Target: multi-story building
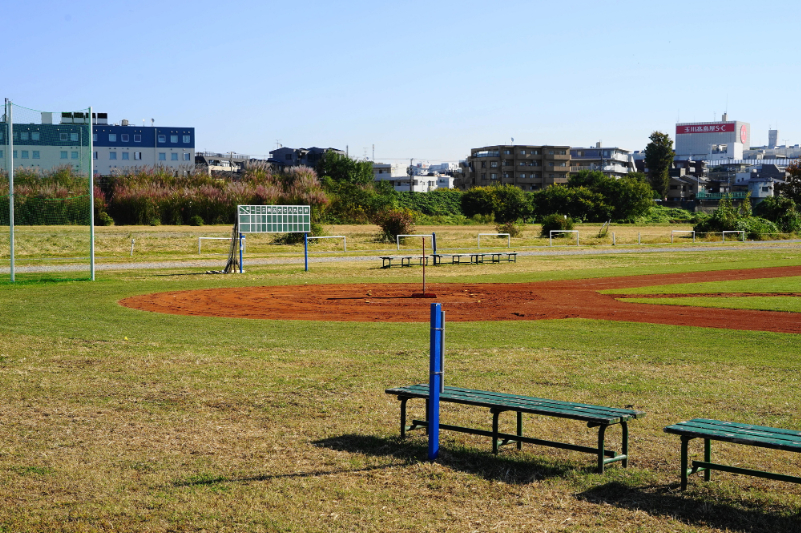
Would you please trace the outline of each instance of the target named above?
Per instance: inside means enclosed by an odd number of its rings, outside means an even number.
[[[374,177],[375,181],[388,181],[395,191],[400,192],[410,192],[410,178],[412,183],[411,188],[412,192],[428,192],[442,188],[454,188],[455,177],[448,175],[444,175],[434,172],[429,173],[425,175],[415,173],[411,178],[408,173],[410,167],[398,164],[374,163],[373,166]]]
[[[459,184],[461,188],[466,189],[477,186],[485,186],[495,184],[512,184],[526,191],[537,190],[550,185],[567,182],[570,171],[571,161],[570,146],[497,145],[473,149],[464,166],[464,176]]]
[[[575,173],[584,170],[599,171],[608,176],[618,178],[636,170],[631,152],[617,147],[601,147],[600,141],[595,147],[589,148],[570,148],[571,163],[570,172]]]
[[[295,149],[287,147],[281,147],[269,152],[270,156],[269,162],[279,167],[298,166],[308,166],[314,168],[327,152],[334,152],[342,155],[346,155],[344,151],[332,148],[322,148],[316,147]]]
[[[178,172],[190,171],[195,166],[195,130],[191,127],[132,126],[124,119],[120,125],[93,125],[94,171],[95,175],[109,175],[141,167],[149,167],[160,168]]]
[[[721,122],[677,123],[675,149],[676,159],[711,160],[738,160],[743,159],[743,152],[750,149],[750,124],[738,121],[728,121],[727,114],[723,113]]]
[[[93,166],[95,175],[107,175],[139,167],[158,167],[178,171],[185,171],[194,167],[195,151],[195,128],[183,127],[146,127],[132,126],[124,119],[120,125],[108,125],[106,113],[97,113],[92,116],[92,128]],[[88,173],[89,162],[88,113],[62,113],[60,123],[54,125],[52,113],[42,113],[42,121],[35,123],[14,123],[13,128],[13,163],[16,168],[23,167],[45,171],[62,166],[69,166],[79,173]],[[0,126],[0,167],[5,167],[8,155],[1,145],[7,145],[7,123]]]

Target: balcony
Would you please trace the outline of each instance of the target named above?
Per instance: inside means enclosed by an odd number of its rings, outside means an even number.
[[[747,195],[747,192],[733,192],[715,193],[711,193],[701,190],[696,194],[696,198],[702,200],[719,200],[725,197],[728,197],[732,199],[745,199]]]

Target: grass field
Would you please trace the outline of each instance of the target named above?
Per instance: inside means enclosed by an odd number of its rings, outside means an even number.
[[[231,226],[113,226],[96,228],[96,255],[99,262],[134,262],[160,260],[182,260],[213,257],[227,252],[227,243],[221,240],[203,241],[201,251],[203,255],[198,255],[198,237],[228,238],[231,234]],[[88,256],[89,228],[77,226],[17,226],[15,240],[17,261],[21,264],[36,264],[44,257],[51,259],[67,259]],[[671,243],[671,230],[687,231],[693,229],[688,225],[655,225],[649,226],[611,225],[604,236],[600,236],[601,224],[580,224],[575,227],[580,233],[581,246],[612,245],[613,234],[617,245],[665,245]],[[417,226],[414,233],[423,234],[437,233],[439,248],[446,251],[477,248],[479,233],[496,233],[495,225],[472,225],[468,226]],[[346,237],[348,252],[371,252],[396,249],[395,243],[377,242],[378,227],[370,225],[325,226],[325,235]],[[302,245],[273,245],[274,235],[250,234],[246,237],[248,257],[296,256],[302,252]],[[549,246],[549,238],[540,237],[540,225],[526,225],[521,236],[511,240],[511,247],[516,249]],[[311,243],[310,253],[336,253],[343,250],[342,239],[325,239]],[[507,237],[484,236],[480,240],[482,248],[507,248]],[[0,265],[8,264],[8,228],[0,227]],[[674,237],[674,247],[692,246],[692,237],[686,234],[676,233]],[[553,246],[575,246],[575,237],[570,235],[562,238],[554,238]],[[408,239],[402,249],[420,250],[420,240]],[[711,235],[698,242],[721,242],[721,235]],[[738,241],[731,236],[726,241],[733,244]]]
[[[491,455],[489,439],[443,432],[441,459],[427,463],[425,437],[418,433],[405,441],[398,440],[398,401],[382,392],[389,387],[427,381],[427,324],[239,320],[152,314],[119,307],[121,297],[159,291],[253,285],[419,281],[419,269],[380,270],[374,265],[353,262],[315,264],[308,274],[291,265],[253,267],[243,276],[202,276],[188,270],[102,272],[97,282],[32,282],[0,285],[0,531],[673,531],[795,531],[801,529],[801,486],[719,473],[707,484],[694,477],[686,494],[678,490],[679,438],[662,433],[664,425],[699,416],[799,429],[801,402],[799,339],[796,335],[583,320],[448,324],[446,380],[449,384],[645,410],[648,416],[631,424],[631,468],[610,467],[604,475],[594,474],[592,456],[543,447],[504,448],[498,457]],[[775,250],[520,258],[519,263],[432,269],[429,282],[515,282],[801,264],[799,249],[793,246]],[[716,443],[716,460],[801,476],[797,455]],[[526,417],[528,431],[541,437],[591,444],[594,433],[579,423]],[[443,418],[455,424],[489,425],[490,416],[480,409],[443,406]],[[619,450],[619,431],[611,428],[607,439]],[[414,404],[411,413],[420,417],[422,405]]]

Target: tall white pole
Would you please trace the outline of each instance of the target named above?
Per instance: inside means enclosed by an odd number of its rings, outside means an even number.
[[[89,215],[90,219],[90,277],[93,282],[95,279],[95,235],[94,212],[94,196],[93,165],[94,156],[93,147],[93,132],[92,109],[90,105],[89,112],[89,184],[90,206],[90,211]]]
[[[12,113],[13,103],[8,99],[6,99],[8,131],[7,133],[9,141],[8,143],[9,149],[8,157],[9,165],[8,171],[9,177],[9,214],[10,236],[10,281],[15,282],[15,249],[14,236],[15,232],[14,227],[14,181],[13,183],[14,171],[13,142],[13,118]]]

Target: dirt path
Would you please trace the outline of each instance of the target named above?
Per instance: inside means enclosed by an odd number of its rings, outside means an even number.
[[[801,313],[669,306],[621,302],[614,295],[600,294],[601,290],[632,288],[656,285],[796,276],[801,276],[801,266],[742,270],[731,270],[511,284],[433,284],[427,289],[437,295],[436,299],[411,299],[411,294],[420,290],[419,284],[372,284],[253,287],[167,292],[132,297],[120,301],[121,305],[142,310],[174,314],[239,318],[286,320],[413,322],[426,322],[429,318],[429,303],[442,303],[449,321],[536,320],[544,319],[581,318],[745,330],[801,333]]]

